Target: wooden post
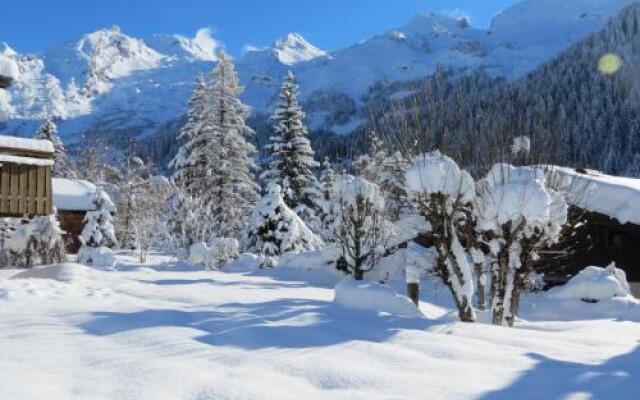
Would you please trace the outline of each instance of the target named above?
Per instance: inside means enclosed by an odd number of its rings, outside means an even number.
[[[419,283],[415,282],[408,282],[407,285],[407,295],[413,302],[417,307],[419,304]]]

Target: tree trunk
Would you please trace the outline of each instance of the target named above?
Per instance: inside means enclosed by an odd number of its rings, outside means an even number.
[[[475,267],[477,298],[477,308],[480,310],[485,310],[485,287],[483,281],[484,281],[483,276],[483,264],[479,263],[475,263]]]
[[[408,282],[407,285],[407,295],[413,302],[417,307],[419,304],[419,283],[415,282]]]

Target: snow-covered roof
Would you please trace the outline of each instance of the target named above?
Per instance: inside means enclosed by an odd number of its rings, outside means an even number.
[[[18,69],[14,61],[2,54],[0,54],[0,76],[6,77],[12,79],[16,79],[18,75]]]
[[[51,166],[55,163],[53,159],[47,159],[31,157],[16,156],[0,154],[0,166],[3,162],[12,163],[25,165],[44,166]]]
[[[53,178],[52,183],[53,205],[59,211],[88,211],[95,210],[95,206],[94,201],[96,197],[97,188],[94,184],[85,180],[79,180],[59,178]]]
[[[4,135],[0,135],[0,148],[6,148],[20,150],[24,150],[48,153],[53,153],[54,151],[53,144],[49,140],[45,140],[31,139]]]
[[[558,181],[554,185],[567,195],[568,203],[586,210],[599,213],[616,219],[621,223],[631,223],[640,225],[640,179],[607,175],[594,171],[588,170],[584,174],[570,168],[554,167],[553,171],[557,174]]]

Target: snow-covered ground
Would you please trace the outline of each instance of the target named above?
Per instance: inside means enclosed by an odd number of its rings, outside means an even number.
[[[133,255],[119,254],[116,271],[102,271],[70,264],[31,274],[31,278],[7,279],[20,271],[0,270],[0,399],[165,399],[486,399],[633,399],[640,393],[640,305],[632,301],[620,302],[616,308],[609,304],[590,304],[574,300],[553,300],[543,295],[529,296],[523,301],[522,320],[512,329],[482,324],[458,323],[450,312],[448,292],[427,281],[423,286],[422,317],[399,317],[370,311],[347,309],[333,301],[334,274],[290,268],[254,271],[203,271],[179,264],[165,256],[154,255],[146,266],[135,264]],[[36,275],[55,279],[32,278]]]

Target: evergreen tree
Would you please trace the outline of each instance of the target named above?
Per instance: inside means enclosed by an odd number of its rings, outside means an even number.
[[[279,185],[275,184],[269,188],[269,193],[263,197],[254,211],[250,221],[247,238],[250,251],[257,252],[269,257],[274,257],[286,252],[309,250],[314,250],[320,247],[322,242],[286,204]]]
[[[259,187],[255,182],[253,171],[256,167],[252,157],[256,152],[255,147],[248,141],[255,132],[245,124],[249,113],[249,108],[241,102],[239,95],[245,90],[239,84],[234,65],[230,57],[221,51],[217,68],[212,72],[211,83],[211,110],[213,118],[212,131],[213,135],[212,146],[206,146],[206,156],[209,163],[208,178],[212,181],[208,191],[212,192],[211,213],[218,237],[238,238],[245,229],[247,220],[259,198]]]
[[[63,143],[57,133],[57,127],[52,117],[48,116],[45,121],[40,127],[35,136],[36,139],[47,140],[52,142],[54,149],[54,164],[52,168],[52,173],[53,177],[68,178],[74,179],[78,177],[77,170],[69,158]]]
[[[267,187],[276,184],[282,186],[284,202],[292,209],[316,232],[320,229],[319,215],[322,211],[318,181],[312,170],[320,165],[314,159],[314,155],[303,120],[305,115],[298,101],[298,86],[292,73],[290,71],[285,78],[280,91],[280,101],[275,113],[272,118],[275,123],[274,129],[275,133],[266,147],[271,154],[271,158],[267,169],[262,175]]]
[[[195,195],[200,195],[208,190],[206,180],[209,161],[206,157],[206,148],[214,146],[213,128],[212,122],[210,93],[203,75],[198,75],[196,79],[196,86],[189,104],[189,110],[187,114],[187,121],[181,130],[177,139],[183,143],[169,165],[174,170],[173,177],[174,181],[181,186],[189,189],[189,192]]]
[[[98,189],[94,203],[96,207],[96,211],[88,211],[84,219],[85,226],[80,236],[80,241],[83,247],[85,246],[94,248],[101,247],[114,247],[117,243],[115,235],[115,230],[113,224],[113,217],[111,213],[115,207],[108,195],[102,189]]]
[[[334,228],[337,211],[339,207],[336,194],[336,177],[332,165],[326,156],[322,166],[322,171],[320,176],[320,180],[322,207],[322,211],[320,215],[321,225],[321,234],[325,241],[332,241],[335,236]]]

